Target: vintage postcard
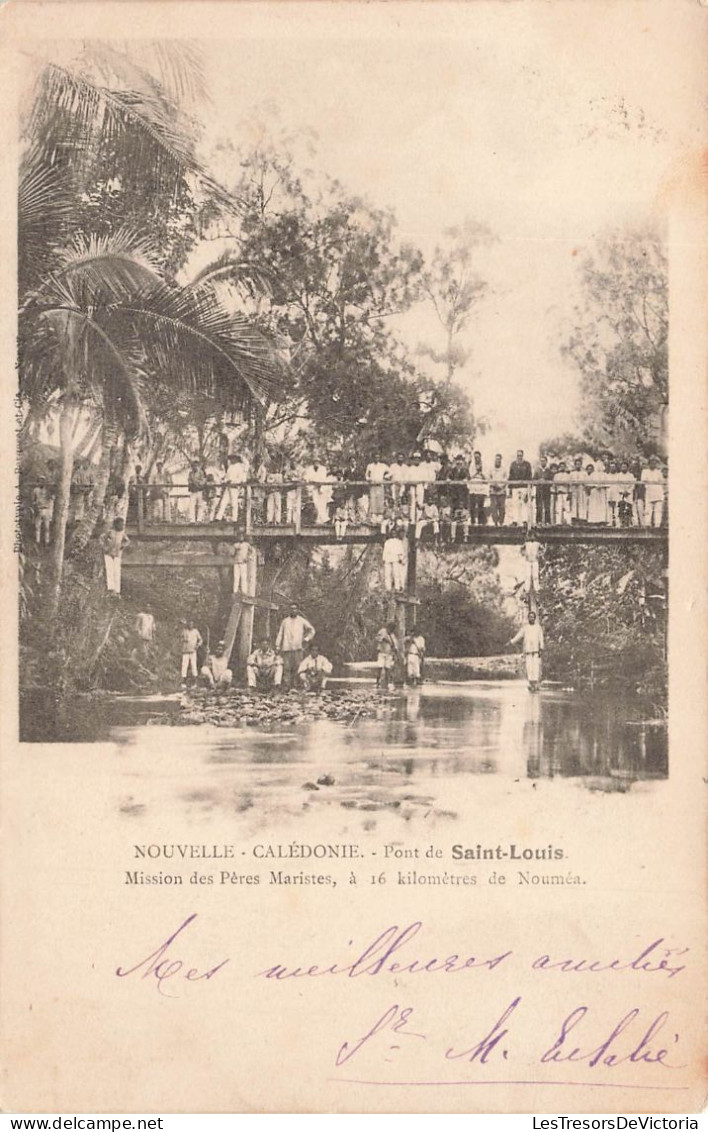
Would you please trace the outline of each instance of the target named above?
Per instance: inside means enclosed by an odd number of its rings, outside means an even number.
[[[9,2],[0,11],[3,98],[3,379],[2,1110],[20,1113],[676,1113],[688,1129],[704,1103],[706,472],[706,7],[692,0],[251,3]]]

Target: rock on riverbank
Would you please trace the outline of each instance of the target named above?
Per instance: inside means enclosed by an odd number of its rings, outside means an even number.
[[[357,719],[375,716],[380,708],[398,697],[394,694],[383,693],[373,687],[367,689],[326,691],[318,695],[294,691],[269,694],[234,689],[222,694],[199,690],[184,694],[180,712],[156,715],[148,720],[149,724],[184,726],[204,724],[227,727],[260,726],[288,726],[324,719],[330,719],[346,723],[354,723]]]

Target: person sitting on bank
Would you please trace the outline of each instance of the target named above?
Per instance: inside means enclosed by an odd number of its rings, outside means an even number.
[[[258,647],[248,656],[246,671],[248,688],[253,689],[269,690],[281,687],[283,672],[283,663],[282,658],[271,645],[269,640],[266,636],[260,642]]]
[[[315,635],[315,629],[307,619],[300,614],[296,603],[291,603],[288,613],[281,622],[276,640],[276,649],[282,657],[283,669],[283,684],[288,690],[296,686],[299,667],[304,657],[304,647],[310,644]]]
[[[325,656],[319,653],[318,647],[314,642],[310,647],[309,653],[300,664],[298,671],[298,681],[306,692],[318,692],[323,691],[327,683],[327,678],[332,672],[332,664]]]
[[[537,692],[541,681],[541,660],[544,647],[544,641],[543,630],[538,622],[535,611],[530,611],[528,615],[528,621],[509,642],[510,646],[523,641],[523,647],[529,691]]]
[[[223,691],[228,689],[231,685],[233,677],[232,671],[228,666],[228,658],[225,653],[225,642],[221,640],[200,670],[200,676],[209,690]]]
[[[102,537],[102,548],[104,552],[104,557],[107,591],[120,597],[121,591],[121,571],[122,553],[130,541],[124,530],[124,522],[122,518],[115,518],[111,527]]]

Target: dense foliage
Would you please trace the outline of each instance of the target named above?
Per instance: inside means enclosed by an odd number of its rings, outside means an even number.
[[[639,694],[660,710],[666,705],[666,585],[664,552],[651,547],[576,547],[546,548],[542,570],[542,615],[546,630],[545,676],[580,685],[598,685]]]

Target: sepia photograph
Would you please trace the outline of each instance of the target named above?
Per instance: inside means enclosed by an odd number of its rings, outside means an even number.
[[[699,565],[674,544],[691,533],[692,444],[674,430],[697,425],[686,380],[692,331],[680,299],[690,289],[691,230],[676,203],[695,170],[699,19],[682,1],[675,22],[662,2],[500,4],[221,4],[201,23],[193,5],[110,4],[34,5],[12,29],[16,103],[16,297],[14,543],[18,741],[10,762],[14,860],[24,844],[41,880],[29,901],[54,909],[77,981],[55,1006],[80,1060],[116,1043],[127,1094],[110,1074],[79,1082],[75,1060],[59,1058],[55,1083],[33,1092],[31,1063],[15,1069],[16,1104],[51,1110],[135,1111],[527,1111],[605,1110],[678,1111],[697,1097],[690,933],[678,871],[698,836],[686,803],[694,758],[669,740],[700,670],[669,703],[671,628],[677,591],[685,626]],[[220,1052],[188,1082],[179,1034],[194,1031],[206,1052],[237,1001],[251,1042],[233,1082]],[[159,1070],[139,1063],[123,1029],[153,1022],[167,1061]],[[97,1017],[78,1037],[76,1007],[84,994],[115,1026],[115,1040]],[[34,1039],[18,978],[10,1006],[26,1042]],[[273,1083],[274,1056],[295,1041],[292,1077]],[[459,1016],[463,980],[485,989],[468,1021]],[[13,930],[9,963],[28,938]],[[28,949],[45,972],[38,939]]]
[[[147,44],[94,42],[47,44],[22,107],[19,196],[20,734],[24,741],[140,740],[147,727],[189,726],[204,759],[233,741],[235,776],[245,791],[254,761],[291,775],[292,806],[301,805],[303,753],[322,734],[336,750],[339,801],[368,809],[402,807],[401,786],[415,795],[405,812],[439,807],[439,787],[472,788],[475,775],[558,776],[594,789],[623,791],[668,775],[666,658],[668,531],[668,268],[665,221],[653,202],[583,201],[570,238],[551,249],[507,228],[519,205],[517,184],[498,185],[520,153],[513,133],[493,184],[470,184],[463,173],[489,143],[479,108],[459,164],[406,180],[411,137],[392,120],[382,127],[388,170],[360,166],[375,111],[410,71],[410,60],[383,59],[345,144],[318,96],[333,60],[305,79],[290,68],[270,79],[256,50],[238,60],[249,93],[233,111],[231,48],[174,40]],[[661,120],[643,108],[606,96],[589,108],[579,157],[589,164],[634,134],[646,163],[661,155]],[[462,102],[498,101],[507,74],[470,77]],[[420,149],[430,154],[437,129],[456,130],[456,118],[420,120],[409,102]],[[356,768],[362,745],[373,754],[384,744],[390,757],[372,781]],[[541,96],[540,76],[527,64],[514,75],[520,89]],[[527,144],[537,176],[548,162],[541,130]],[[353,54],[340,81],[358,85],[363,62]],[[358,752],[346,749],[356,722]]]

